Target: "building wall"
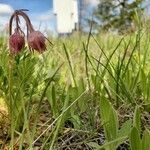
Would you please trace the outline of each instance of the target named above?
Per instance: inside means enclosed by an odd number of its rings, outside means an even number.
[[[78,24],[78,9],[77,0],[53,0],[53,9],[54,13],[56,16],[57,25],[57,29],[56,29],[59,34],[72,33],[72,32],[75,28],[75,24]]]

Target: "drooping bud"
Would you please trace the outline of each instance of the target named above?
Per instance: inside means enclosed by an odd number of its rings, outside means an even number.
[[[45,51],[46,49],[46,43],[45,45],[46,39],[52,46],[53,44],[39,31],[35,31],[33,27],[29,17],[28,16],[24,11],[29,11],[25,9],[21,9],[19,10],[15,10],[15,11],[12,15],[9,22],[9,36],[10,34],[9,44],[11,53],[18,53],[22,49],[25,44],[25,40],[24,39],[25,35],[23,31],[21,30],[20,25],[20,15],[25,20],[27,27],[27,39],[29,47],[30,48],[33,50],[35,50],[41,53]],[[16,22],[16,29],[14,34],[12,34],[12,26],[13,22],[14,18]]]
[[[15,31],[11,36],[10,34],[9,40],[9,44],[10,52],[14,54],[16,54],[22,50],[22,49],[25,45],[25,40],[23,35],[17,30],[15,30]]]
[[[28,37],[28,44],[31,49],[32,47],[32,49],[37,51],[41,53],[45,51],[46,50],[45,37],[40,31],[34,31],[30,33]]]

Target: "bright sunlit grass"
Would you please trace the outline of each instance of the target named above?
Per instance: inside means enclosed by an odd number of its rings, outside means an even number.
[[[111,150],[115,150],[123,143],[127,148],[132,147],[133,149],[137,146],[145,146],[143,143],[149,144],[150,117],[149,119],[150,97],[150,37],[148,32],[142,31],[130,34],[124,35],[114,35],[110,33],[95,35],[90,34],[88,41],[88,35],[74,35],[64,38],[57,38],[53,39],[54,47],[47,45],[47,51],[41,54],[33,53],[26,47],[16,56],[10,58],[8,48],[4,45],[0,47],[0,70],[1,74],[0,79],[1,83],[0,88],[7,100],[0,98],[0,108],[9,108],[11,127],[7,133],[10,139],[7,143],[12,147],[18,146],[21,150],[24,144],[28,150],[39,144],[40,149],[67,149],[68,147],[71,149],[80,148],[84,149],[93,148]],[[133,141],[136,137],[138,142]],[[11,67],[8,65],[11,61]]]
[[[7,106],[4,99],[1,97],[0,100],[0,109],[3,110],[7,110]]]

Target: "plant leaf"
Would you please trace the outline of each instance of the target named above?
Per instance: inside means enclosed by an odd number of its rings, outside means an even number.
[[[141,123],[140,114],[140,110],[138,106],[137,106],[134,113],[133,124],[134,128],[135,126],[137,130],[138,128],[139,133],[141,130]]]
[[[125,122],[123,124],[121,128],[118,133],[118,137],[127,136],[129,135],[131,128],[132,124],[132,120],[130,120],[132,119],[128,120]]]
[[[142,150],[141,145],[140,133],[136,127],[133,127],[131,131],[130,140],[130,144],[131,150]]]
[[[142,150],[150,150],[150,132],[146,129],[143,134],[142,143]]]

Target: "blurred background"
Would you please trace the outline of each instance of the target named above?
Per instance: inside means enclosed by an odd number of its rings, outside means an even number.
[[[28,9],[29,11],[27,12],[30,17],[35,28],[40,30],[45,33],[51,35],[58,35],[71,34],[75,32],[84,32],[84,33],[88,32],[91,24],[92,24],[93,29],[92,31],[96,33],[107,31],[116,33],[133,32],[136,28],[139,20],[147,24],[150,22],[150,0],[42,0],[44,1],[38,0],[0,0],[0,32],[7,30],[10,16],[14,10],[19,9]]]

